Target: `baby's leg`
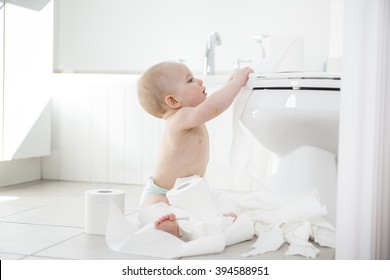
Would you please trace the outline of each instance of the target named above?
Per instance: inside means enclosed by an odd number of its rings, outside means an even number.
[[[232,217],[234,222],[237,218],[237,215],[236,214],[231,212],[232,213],[227,213],[222,215],[225,217]]]
[[[152,194],[154,195],[150,195],[145,198],[144,199],[141,204],[141,208],[149,205],[157,203],[162,202],[166,204],[169,204],[167,199],[165,195],[159,194]]]
[[[162,230],[173,235],[177,237],[179,237],[179,227],[176,218],[175,214],[171,213],[172,214],[168,214],[161,217],[156,221],[155,222],[155,228],[159,230]]]

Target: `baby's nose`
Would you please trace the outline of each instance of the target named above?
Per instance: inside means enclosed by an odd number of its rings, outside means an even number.
[[[199,86],[200,85],[204,84],[202,83],[204,82],[200,79],[198,79]]]

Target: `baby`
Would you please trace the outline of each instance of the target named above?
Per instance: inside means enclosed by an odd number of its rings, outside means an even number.
[[[160,202],[167,203],[166,193],[173,187],[176,179],[195,175],[204,176],[209,158],[209,139],[205,123],[219,115],[229,107],[240,90],[247,82],[249,74],[254,72],[248,67],[237,70],[223,87],[208,97],[203,81],[194,77],[192,73],[185,64],[177,62],[163,62],[149,68],[141,77],[138,83],[138,96],[140,104],[147,112],[156,117],[164,119],[166,123],[154,173],[145,187],[140,203],[141,207]],[[178,223],[174,214],[161,216],[155,223],[156,229],[163,230],[179,237]]]

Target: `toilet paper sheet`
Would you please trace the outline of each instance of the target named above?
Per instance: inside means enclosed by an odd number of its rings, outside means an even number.
[[[112,250],[124,253],[145,256],[164,258],[170,259],[185,256],[221,252],[224,248],[224,237],[223,233],[218,233],[201,238],[191,242],[185,242],[178,238],[161,230],[156,230],[153,223],[150,223],[145,226],[138,227],[127,220],[114,204],[112,204],[106,236],[106,243]]]
[[[219,216],[212,198],[210,190],[205,178],[193,177],[177,181],[173,189],[167,193],[167,197],[174,206],[162,203],[158,203],[142,208],[138,215],[139,223],[128,221],[124,215],[112,204],[107,228],[106,239],[107,245],[113,250],[124,253],[164,258],[176,258],[222,252],[226,246],[252,239],[254,235],[254,229],[253,222],[245,215],[239,215],[235,221],[232,217]],[[169,213],[175,213],[183,238],[178,238],[163,231],[155,229],[154,223],[158,218]]]
[[[243,194],[229,193],[213,190],[210,194],[215,205],[224,205],[222,210],[216,207],[217,216],[200,219],[186,210],[162,203],[154,204],[143,208],[138,215],[138,219],[127,219],[119,209],[112,203],[107,226],[106,241],[108,246],[113,250],[124,253],[170,259],[188,256],[201,255],[221,252],[228,246],[247,240],[253,239],[255,235],[259,236],[248,252],[241,255],[247,257],[278,250],[282,244],[287,243],[289,247],[285,255],[300,255],[308,257],[316,257],[319,251],[309,240],[313,239],[321,245],[334,248],[335,230],[322,216],[326,214],[326,209],[320,203],[317,192],[297,196],[281,197],[268,191],[251,192]],[[181,239],[160,230],[156,230],[153,222],[164,214],[175,213],[182,232],[185,237]],[[224,217],[220,215],[226,209],[234,209],[239,217],[234,221],[229,217]],[[193,180],[194,185],[199,180]]]
[[[254,232],[253,223],[245,216],[237,218],[235,222],[225,223],[227,217],[213,218],[211,222],[209,219],[191,224],[191,230],[197,234],[197,238],[186,242],[179,238],[160,230],[155,229],[153,221],[145,225],[139,225],[132,223],[112,204],[107,228],[106,239],[106,243],[112,250],[124,253],[145,256],[164,258],[170,259],[188,256],[201,255],[222,252],[226,246],[227,246],[253,238]],[[159,211],[159,205],[163,210],[167,209],[165,205],[157,204],[153,206],[155,211]],[[170,213],[175,212],[175,208],[172,208]],[[215,225],[219,223],[220,227]]]
[[[192,218],[199,219],[213,218],[217,216],[217,211],[214,203],[212,200],[210,189],[206,178],[202,178],[198,176],[192,176],[187,178],[181,178],[177,179],[172,189],[167,192],[166,196],[168,200],[170,205],[183,210],[189,212]]]

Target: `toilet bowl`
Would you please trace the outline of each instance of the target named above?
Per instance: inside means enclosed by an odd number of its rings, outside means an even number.
[[[327,218],[334,226],[336,217],[336,192],[338,136],[340,89],[340,75],[333,73],[318,73],[296,72],[294,73],[278,73],[266,74],[257,76],[240,118],[241,122],[262,145],[271,151],[270,167],[266,181],[266,185],[273,191],[279,194],[285,195],[306,193],[318,188],[321,202],[327,207]]]

